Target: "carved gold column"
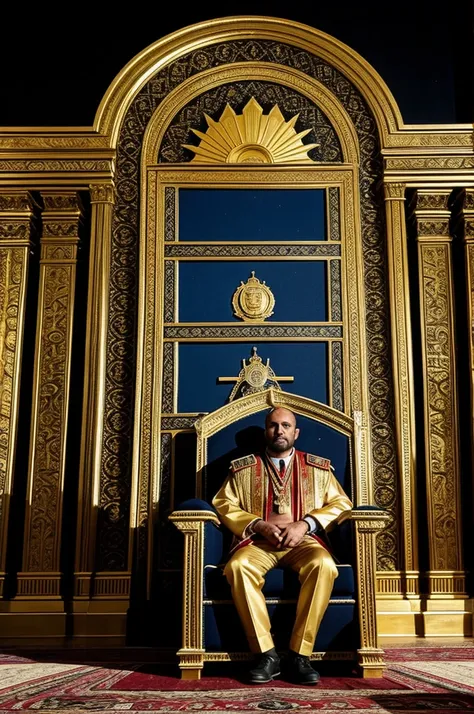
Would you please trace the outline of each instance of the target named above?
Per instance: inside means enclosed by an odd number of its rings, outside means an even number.
[[[469,362],[471,369],[470,394],[471,402],[471,448],[474,456],[474,189],[470,188],[464,192],[462,213],[464,232],[466,273],[467,315],[468,321],[467,326],[469,333]]]
[[[460,492],[460,482],[456,385],[456,361],[453,306],[453,291],[449,201],[451,190],[417,190],[415,213],[418,246],[422,352],[423,366],[426,478],[429,559],[427,611],[424,615],[426,634],[463,634],[463,616],[454,612],[464,609],[461,600],[467,598],[463,565]],[[435,612],[440,610],[444,611],[442,619]],[[446,612],[449,607],[451,617]]]
[[[12,495],[20,383],[20,377],[28,268],[28,256],[31,244],[30,237],[34,203],[28,191],[0,189],[0,599],[3,595],[5,577],[10,500]]]
[[[78,236],[81,208],[77,192],[54,189],[41,192],[44,203],[42,232],[32,408],[32,416],[22,572],[18,574],[18,599],[49,601],[48,609],[63,609],[60,600],[60,553],[62,522],[62,504],[64,487],[69,386]],[[40,608],[44,609],[46,603],[40,602]]]
[[[416,523],[416,498],[414,390],[412,352],[412,333],[410,313],[410,298],[405,211],[405,183],[386,183],[384,189],[387,225],[387,249],[388,259],[393,373],[396,428],[398,470],[400,477],[401,516],[399,529],[403,545],[403,571],[399,573],[379,573],[379,594],[388,597],[419,598],[419,578],[418,549]]]
[[[111,182],[90,185],[91,209],[91,235],[87,321],[84,398],[82,428],[76,553],[74,594],[76,611],[82,611],[80,600],[84,601],[84,608],[91,594],[91,582],[95,564],[95,539],[99,500],[105,392],[106,349],[109,294],[110,251],[114,197],[114,188]]]

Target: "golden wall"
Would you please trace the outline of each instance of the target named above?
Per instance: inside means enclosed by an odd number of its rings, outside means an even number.
[[[473,373],[474,161],[472,125],[405,125],[385,83],[362,57],[335,39],[310,27],[266,17],[216,19],[181,30],[148,47],[128,64],[109,87],[91,128],[11,128],[0,130],[0,642],[6,644],[45,642],[64,644],[142,642],[174,647],[146,624],[154,612],[152,578],[159,552],[168,596],[177,599],[181,578],[167,553],[176,547],[164,518],[173,506],[175,436],[192,432],[196,414],[178,413],[173,393],[174,343],[194,339],[190,327],[177,325],[173,305],[175,292],[172,235],[176,228],[175,189],[188,185],[325,186],[329,191],[333,229],[344,232],[344,313],[348,322],[342,346],[351,356],[342,378],[346,389],[338,407],[349,415],[361,408],[367,416],[370,470],[368,498],[391,515],[388,525],[377,537],[377,631],[384,636],[473,635],[472,588],[467,576],[472,564],[465,531],[472,518]],[[238,106],[275,106],[276,128],[285,126],[298,107],[302,134],[295,153],[275,150],[249,119],[247,137],[219,143]],[[198,339],[240,339],[228,326],[202,326]],[[302,139],[311,130],[318,140],[314,154]],[[269,336],[268,325],[255,327],[258,340]],[[208,132],[198,130],[207,115]]]

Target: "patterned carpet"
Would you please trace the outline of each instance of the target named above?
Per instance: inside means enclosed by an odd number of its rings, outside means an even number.
[[[383,679],[362,679],[348,671],[343,677],[321,668],[322,678],[317,688],[292,685],[282,679],[263,686],[248,685],[245,680],[246,666],[238,664],[207,665],[202,679],[198,681],[181,681],[176,666],[155,664],[150,657],[124,652],[114,658],[113,653],[71,651],[59,653],[0,653],[0,712],[25,711],[56,712],[162,712],[223,712],[235,714],[270,711],[322,711],[328,714],[349,710],[355,714],[396,712],[400,714],[431,712],[453,712],[474,714],[474,646],[386,649],[388,668]],[[124,661],[128,657],[134,661]]]

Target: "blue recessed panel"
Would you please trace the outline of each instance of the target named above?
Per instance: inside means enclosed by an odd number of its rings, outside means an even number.
[[[191,189],[179,189],[179,241],[283,241],[287,242],[300,241],[326,241],[325,189],[241,189],[201,188]]]
[[[246,283],[252,272],[271,289],[275,299],[274,314],[267,320],[283,322],[327,321],[327,298],[326,261],[185,261],[179,263],[179,321],[184,322],[227,322],[239,319],[234,317],[232,305],[232,296],[242,282]]]
[[[322,342],[284,343],[276,342],[254,343],[181,343],[179,347],[178,412],[210,412],[224,405],[234,384],[217,384],[217,377],[236,377],[242,368],[242,359],[248,360],[252,354],[252,348],[257,345],[257,352],[264,362],[269,358],[271,367],[277,376],[294,376],[294,382],[280,384],[283,390],[310,398],[328,404],[327,373],[327,344]]]

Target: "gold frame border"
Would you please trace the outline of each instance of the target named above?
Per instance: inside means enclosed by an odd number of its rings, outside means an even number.
[[[156,165],[148,167],[146,184],[142,192],[141,250],[140,255],[139,313],[137,335],[137,367],[134,445],[132,469],[132,499],[130,523],[131,533],[146,522],[152,523],[156,512],[160,489],[160,442],[162,374],[161,369],[164,330],[163,315],[164,286],[163,282],[165,225],[160,216],[164,216],[166,186],[216,186],[221,185],[238,187],[273,186],[324,188],[335,185],[339,187],[341,200],[342,278],[343,323],[347,325],[344,341],[348,362],[346,367],[350,389],[345,402],[347,411],[368,414],[368,389],[365,341],[365,311],[353,307],[365,305],[362,265],[362,252],[358,208],[358,179],[356,167],[338,164],[288,168],[260,166],[238,168],[224,165],[210,170],[189,165],[177,166]],[[370,431],[364,427],[363,454],[367,470],[357,484],[360,494],[359,501],[361,505],[371,504],[373,489],[370,461],[365,455],[370,453]],[[153,545],[151,537],[153,529],[149,527],[148,556],[148,592],[150,592],[152,555]]]

